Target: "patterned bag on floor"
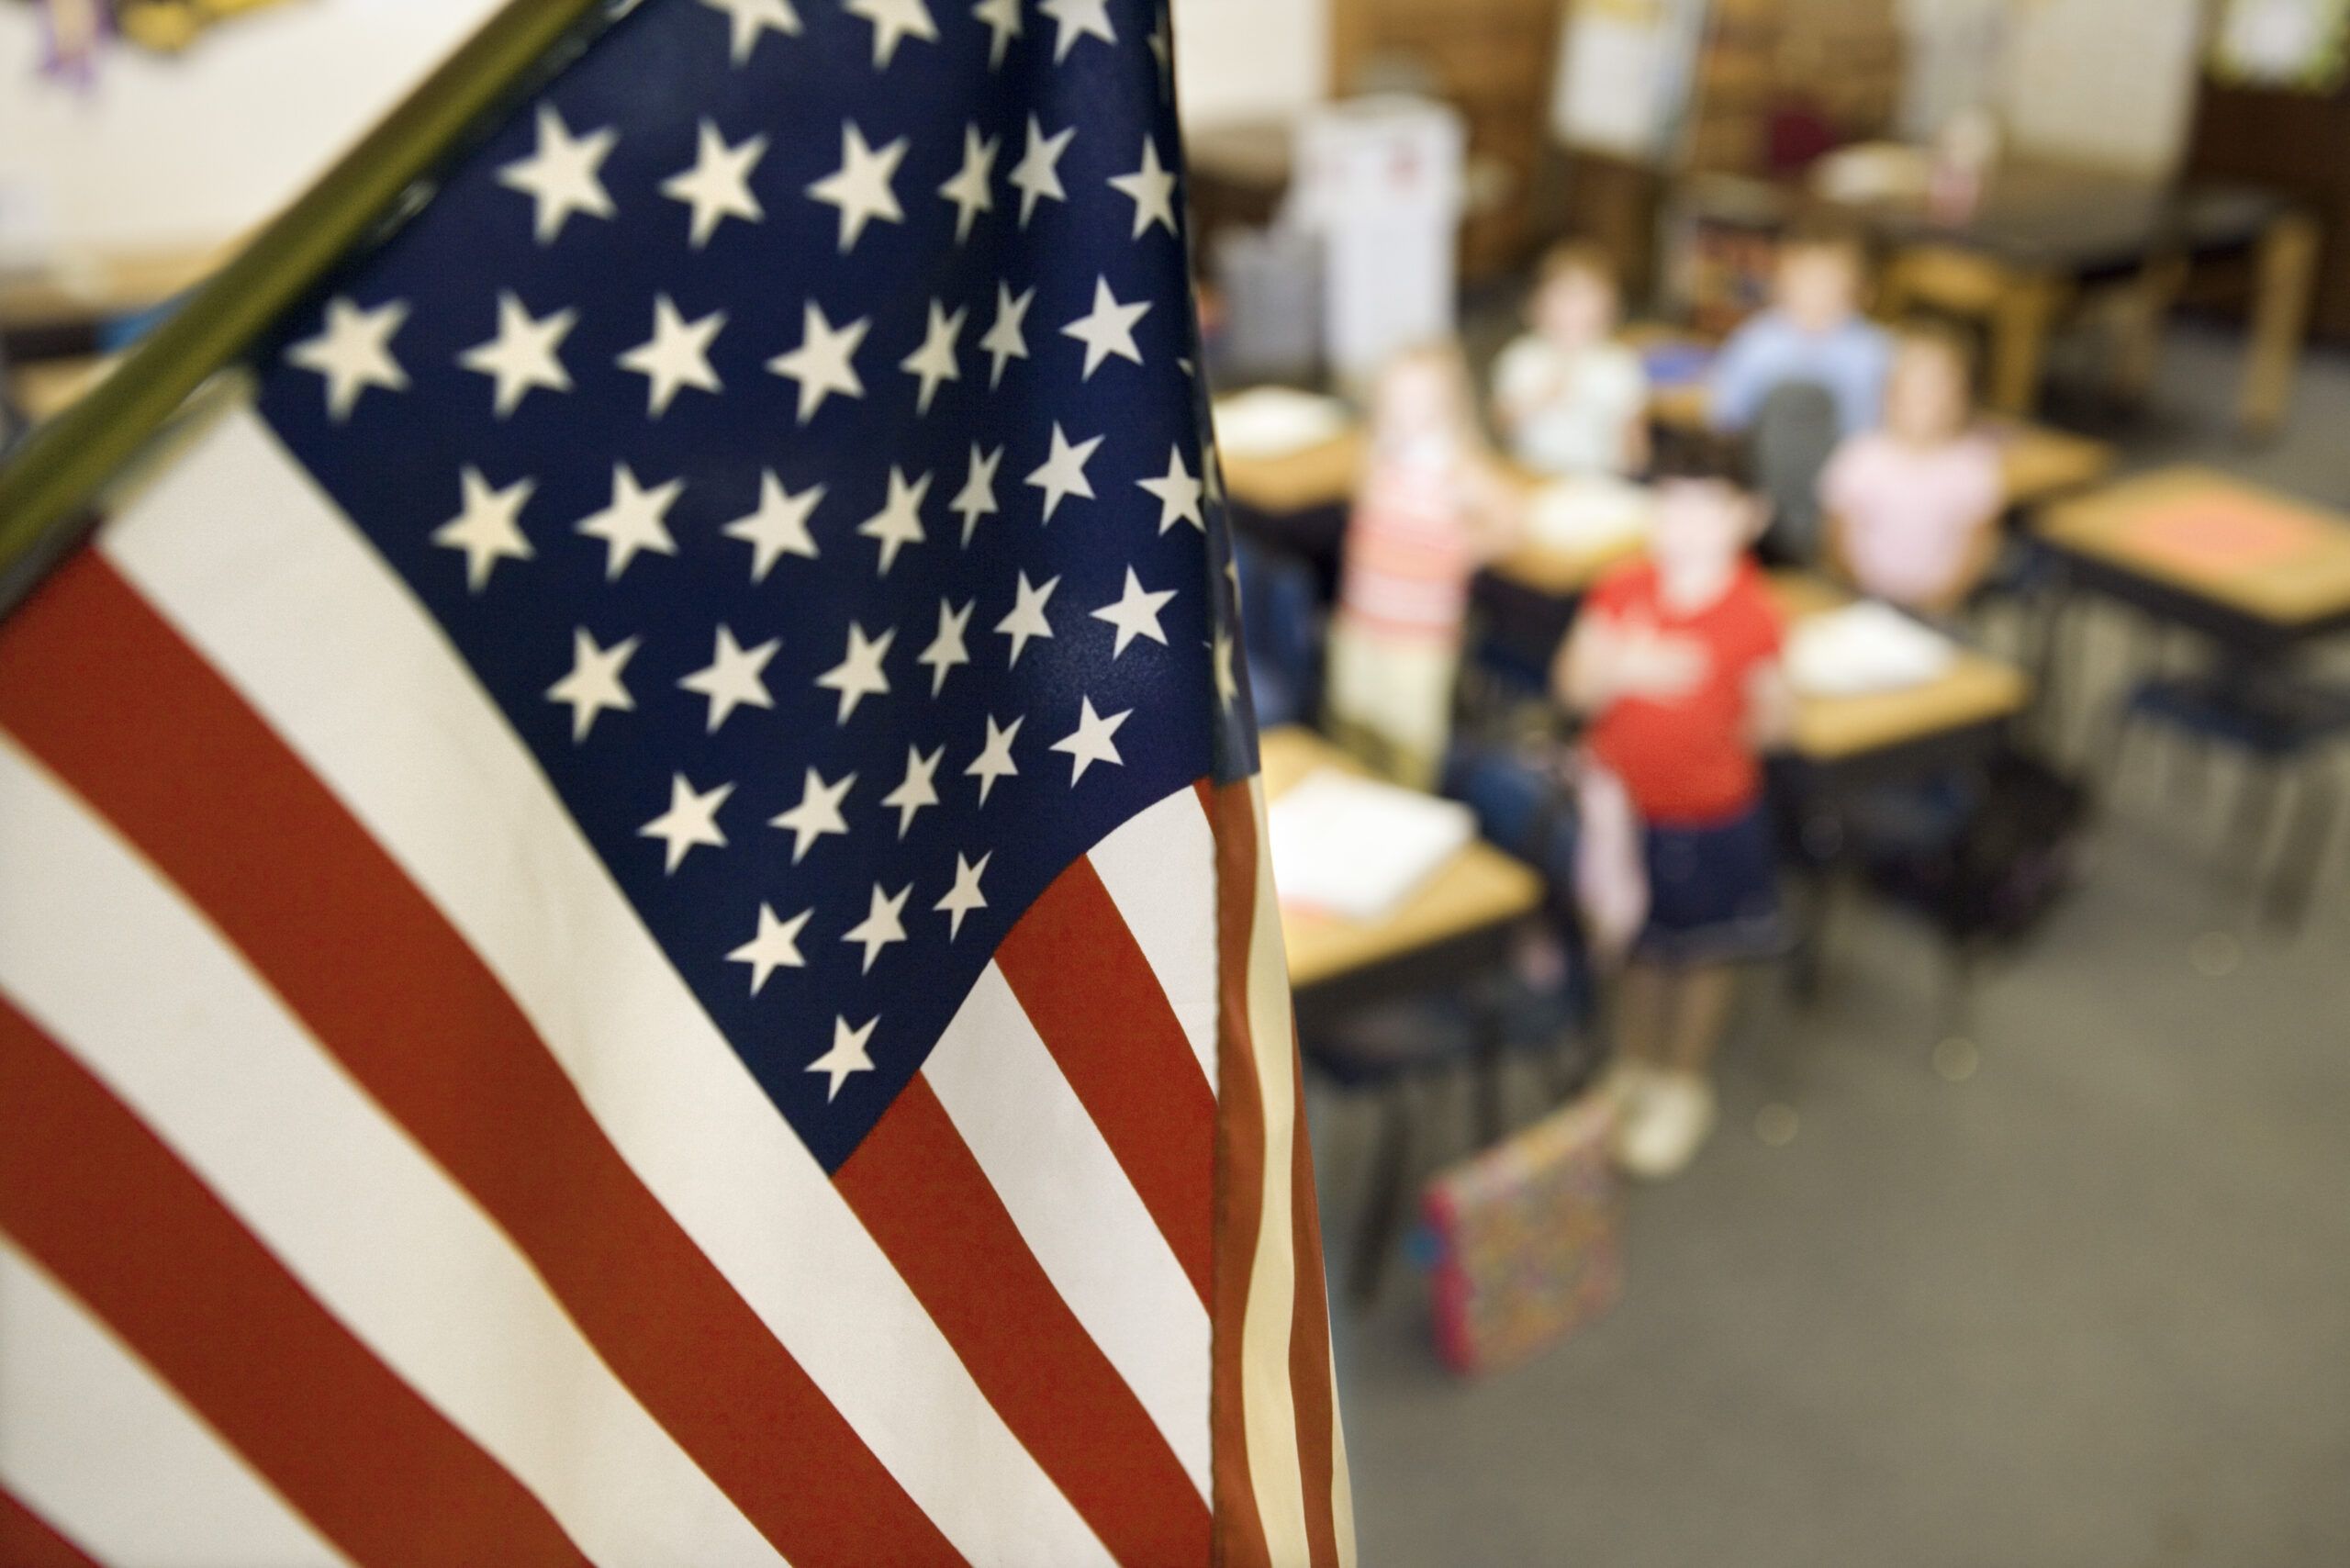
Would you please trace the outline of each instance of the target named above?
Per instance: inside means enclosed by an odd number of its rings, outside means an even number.
[[[1430,1252],[1435,1347],[1445,1363],[1463,1374],[1494,1370],[1517,1362],[1603,1313],[1619,1294],[1621,1268],[1617,1186],[1607,1152],[1611,1109],[1596,1095],[1587,1095],[1430,1181],[1422,1212]]]

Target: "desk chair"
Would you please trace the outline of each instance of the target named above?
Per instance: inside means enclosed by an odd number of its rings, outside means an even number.
[[[2241,754],[2246,767],[2234,825],[2235,846],[2256,879],[2285,784],[2292,783],[2296,806],[2275,857],[2266,899],[2268,917],[2289,931],[2300,928],[2339,811],[2338,789],[2322,766],[2328,745],[2350,736],[2350,689],[2324,687],[2281,673],[2225,665],[2185,676],[2158,676],[2141,681],[2120,708],[2109,754],[2118,770],[2131,735],[2143,724],[2161,724],[2188,741]]]
[[[1314,575],[1309,566],[1279,550],[1237,535],[1231,543],[1238,578],[1243,640],[1252,699],[1259,727],[1313,722],[1319,711],[1322,609]]]
[[[1841,438],[1840,418],[1834,400],[1825,389],[1810,384],[1792,383],[1776,387],[1763,398],[1747,435],[1757,488],[1772,507],[1772,517],[1761,548],[1772,565],[1810,566],[1821,557],[1822,513],[1818,494],[1819,479]]]

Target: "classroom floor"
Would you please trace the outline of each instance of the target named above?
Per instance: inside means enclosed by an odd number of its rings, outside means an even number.
[[[1848,904],[1833,939],[1830,992],[1808,1011],[1761,983],[1719,1068],[1724,1126],[1690,1174],[1628,1198],[1627,1294],[1611,1316],[1522,1369],[1473,1383],[1447,1375],[1427,1353],[1421,1282],[1400,1262],[1367,1315],[1338,1305],[1337,1348],[1363,1562],[1372,1568],[1667,1565],[2141,1568],[2177,1564],[2290,1568],[2350,1562],[2350,831],[2337,831],[2307,929],[2283,941],[2252,920],[2241,872],[2220,851],[2233,776],[2217,768],[2201,801],[2177,792],[2158,745],[2143,745],[2109,786],[2088,883],[2025,956],[1983,975],[1972,1030],[1980,1062],[1959,1082],[1933,1066],[1936,955],[1923,931],[1879,906]],[[2203,460],[2337,504],[2350,501],[2350,361],[2312,361],[2286,440],[2246,453],[2225,429],[2236,358],[2226,334],[2188,327],[2176,333],[2154,416],[2123,436],[2133,462]],[[1341,1254],[1365,1170],[1371,1113],[1316,1090],[1311,1102],[1328,1234]],[[2104,617],[2089,639],[2093,676],[2109,690],[2132,643]],[[1793,1140],[1766,1145],[1755,1126],[1765,1104],[1796,1111]],[[1516,1086],[1522,1113],[1538,1104],[1532,1078]]]

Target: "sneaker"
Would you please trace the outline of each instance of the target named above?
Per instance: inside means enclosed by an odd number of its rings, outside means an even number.
[[[1676,1175],[1688,1166],[1711,1132],[1716,1117],[1715,1095],[1710,1082],[1699,1074],[1669,1073],[1651,1076],[1618,1126],[1615,1146],[1616,1161],[1628,1174],[1646,1180],[1659,1180]]]
[[[1619,1127],[1635,1114],[1635,1108],[1649,1088],[1662,1074],[1648,1063],[1619,1056],[1613,1059],[1598,1080],[1594,1092],[1608,1106]]]

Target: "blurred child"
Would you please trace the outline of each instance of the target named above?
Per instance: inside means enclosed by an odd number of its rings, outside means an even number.
[[[1494,412],[1514,457],[1525,467],[1547,475],[1628,474],[1646,465],[1648,379],[1638,354],[1613,338],[1618,325],[1619,292],[1612,264],[1604,252],[1588,243],[1568,242],[1553,247],[1543,258],[1527,311],[1530,330],[1513,341],[1497,358],[1494,373]]]
[[[1851,435],[1877,424],[1891,356],[1889,337],[1863,314],[1867,268],[1862,245],[1855,235],[1841,230],[1800,229],[1785,238],[1778,250],[1771,305],[1741,324],[1726,342],[1713,369],[1709,403],[1711,421],[1719,431],[1744,432],[1772,392],[1790,383],[1817,386],[1832,398],[1842,434]]]
[[[1993,441],[1972,429],[1971,353],[1966,341],[1943,327],[1912,326],[1898,334],[1886,394],[1884,427],[1848,438],[1838,449],[1820,479],[1820,499],[1827,511],[1830,559],[1862,592],[1938,617],[1955,612],[1997,559],[2005,492],[2000,454]]]
[[[1328,652],[1326,706],[1333,734],[1404,782],[1427,787],[1438,778],[1449,742],[1454,689],[1472,577],[1510,542],[1517,518],[1515,494],[1498,473],[1478,429],[1471,384],[1458,346],[1448,343],[1406,351],[1383,366],[1372,391],[1366,463],[1345,537],[1343,566]]]
[[[1598,892],[1596,945],[1628,949],[1620,985],[1613,1092],[1619,1104],[1617,1157],[1629,1173],[1660,1178],[1683,1170],[1709,1134],[1716,1112],[1707,1067],[1728,1021],[1738,961],[1770,956],[1785,946],[1773,838],[1764,808],[1760,752],[1785,739],[1794,701],[1780,666],[1781,621],[1747,549],[1767,521],[1767,509],[1749,491],[1737,453],[1716,439],[1667,442],[1657,466],[1658,506],[1648,555],[1606,575],[1589,595],[1553,674],[1560,700],[1590,718],[1583,763],[1587,866],[1583,890]]]

